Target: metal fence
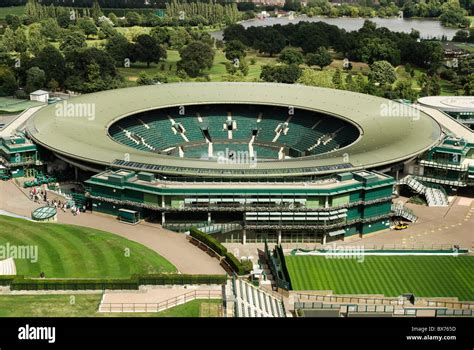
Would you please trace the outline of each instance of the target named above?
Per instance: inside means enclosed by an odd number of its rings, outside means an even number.
[[[101,303],[100,305],[99,312],[110,312],[108,313],[117,312],[159,312],[176,306],[181,305],[193,300],[200,299],[210,300],[211,299],[222,299],[222,292],[218,290],[196,290],[156,303]]]

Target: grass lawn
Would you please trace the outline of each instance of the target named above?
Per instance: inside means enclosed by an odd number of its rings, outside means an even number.
[[[0,317],[218,317],[218,306],[222,303],[219,299],[205,300],[194,300],[184,304],[156,313],[98,313],[97,311],[101,298],[101,294],[80,294],[76,295],[16,295],[0,296]]]
[[[15,99],[3,97],[0,97],[0,113],[7,114],[12,114],[19,113],[30,107],[33,107],[38,106],[43,104],[35,101],[34,101],[19,99]]]
[[[47,278],[126,278],[136,273],[148,273],[175,272],[176,268],[168,261],[155,252],[138,243],[131,241],[110,233],[80,226],[59,224],[36,223],[0,215],[0,246],[13,245],[32,245],[38,247],[38,261],[34,262],[30,259],[15,259],[17,274],[27,277],[38,277],[40,272],[44,272]]]
[[[5,19],[7,15],[15,15],[19,16],[23,15],[25,10],[25,6],[13,6],[9,7],[0,7],[0,19]]]
[[[392,297],[411,292],[417,296],[430,297],[457,297],[461,300],[474,300],[474,281],[472,277],[474,270],[474,257],[466,256],[451,257],[437,256],[366,256],[362,263],[354,259],[327,259],[321,256],[286,256],[286,260],[292,284],[293,290],[332,290],[337,294],[381,294]]]

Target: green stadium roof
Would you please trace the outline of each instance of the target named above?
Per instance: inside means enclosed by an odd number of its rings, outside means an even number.
[[[246,176],[255,177],[264,175],[273,176],[292,176],[344,172],[384,166],[408,159],[421,153],[437,143],[442,132],[436,121],[426,114],[396,102],[373,96],[346,91],[297,85],[265,83],[179,83],[111,90],[81,96],[40,109],[28,122],[27,131],[34,141],[78,164],[96,164],[159,173],[204,176],[219,176],[226,175],[238,177]],[[148,110],[186,105],[237,104],[280,105],[317,111],[354,123],[361,131],[361,137],[351,145],[329,153],[299,158],[259,162],[255,164],[221,164],[216,161],[180,158],[138,150],[116,142],[107,134],[108,127],[119,119]],[[95,111],[94,116],[59,113],[61,107],[66,112],[72,107],[76,112],[82,108],[82,112]],[[384,117],[383,111],[392,111]]]

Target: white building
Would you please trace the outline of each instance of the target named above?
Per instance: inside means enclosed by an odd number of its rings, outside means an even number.
[[[30,100],[32,101],[36,101],[44,103],[48,103],[49,96],[49,92],[42,90],[37,90],[31,93],[30,94]]]

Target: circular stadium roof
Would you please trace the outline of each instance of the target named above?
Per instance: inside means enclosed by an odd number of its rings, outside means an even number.
[[[75,164],[93,164],[168,174],[202,176],[219,176],[226,175],[239,177],[246,176],[293,176],[315,174],[325,174],[384,166],[408,159],[428,149],[437,142],[442,132],[437,122],[426,114],[408,106],[382,98],[347,91],[296,85],[265,83],[180,83],[111,90],[81,96],[43,108],[30,119],[27,126],[28,135],[36,142]],[[330,153],[298,158],[259,162],[248,164],[225,164],[207,160],[180,158],[138,150],[115,141],[108,134],[108,127],[118,120],[140,112],[162,108],[192,105],[209,105],[214,104],[253,104],[292,107],[315,111],[351,122],[361,130],[361,135],[357,141],[347,147]]]
[[[422,105],[439,109],[444,111],[455,112],[461,112],[474,111],[474,96],[427,96],[427,97],[418,98],[418,102]]]

